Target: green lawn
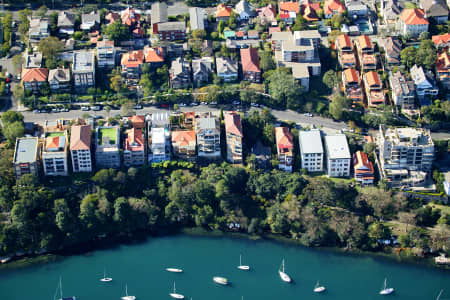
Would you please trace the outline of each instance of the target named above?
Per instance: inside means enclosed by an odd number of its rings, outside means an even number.
[[[427,205],[430,206],[434,209],[439,209],[441,210],[441,214],[446,214],[450,215],[450,206],[443,205],[430,203],[430,204]]]
[[[102,145],[103,136],[108,137],[109,137],[110,143],[112,145],[116,144],[118,142],[116,141],[117,135],[116,128],[101,128],[100,130],[99,128],[99,133],[98,140],[99,138],[98,144],[101,145]]]
[[[49,132],[48,134],[47,132],[47,137],[53,137],[64,136],[64,132]]]

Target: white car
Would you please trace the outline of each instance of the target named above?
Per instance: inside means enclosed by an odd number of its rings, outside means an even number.
[[[207,105],[209,103],[205,102],[201,102],[201,105]]]
[[[239,105],[240,103],[240,101],[236,101],[238,100],[234,101],[231,103],[234,105]]]
[[[85,111],[89,111],[90,109],[90,107],[84,106],[80,108],[82,109],[80,110]]]
[[[180,107],[184,107],[188,105],[184,103],[180,103],[179,105]]]

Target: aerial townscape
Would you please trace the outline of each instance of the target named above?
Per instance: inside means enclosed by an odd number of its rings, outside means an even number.
[[[447,271],[450,267],[450,43],[449,0],[303,0],[293,1],[255,0],[118,1],[3,0],[0,7],[0,267],[19,265],[46,257],[83,253],[149,238],[154,242],[177,234],[228,237],[239,236],[312,247],[326,247],[345,252],[378,255],[405,262],[425,264]],[[159,270],[170,277],[169,296],[178,300],[185,297],[177,291],[182,281],[183,264],[165,262],[167,268]],[[273,258],[282,281],[300,280],[298,273],[287,275],[301,266],[281,255]],[[383,287],[374,294],[388,295],[408,286],[395,281],[394,273],[371,278]],[[240,256],[239,277],[249,273],[251,267],[242,263],[242,259],[258,266],[258,261],[240,240],[234,242],[245,250],[230,254]],[[439,284],[426,286],[426,297],[433,300],[450,279],[445,272]],[[210,278],[218,285],[228,285],[235,280],[212,273]],[[326,294],[329,289],[315,278],[310,292]],[[120,288],[125,300],[138,299],[128,295],[128,287],[137,283],[123,281]],[[32,296],[19,289],[4,299],[23,299]],[[167,248],[177,257],[183,246]],[[64,300],[63,291],[61,277],[56,292]],[[104,270],[101,284],[113,281]],[[337,296],[332,299],[358,299]]]

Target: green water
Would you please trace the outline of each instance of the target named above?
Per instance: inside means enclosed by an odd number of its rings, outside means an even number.
[[[170,299],[168,294],[176,280],[177,291],[194,300],[240,300],[242,295],[245,300],[256,299],[319,299],[348,300],[359,299],[436,299],[440,289],[446,288],[442,299],[450,299],[450,272],[416,265],[401,264],[384,259],[367,256],[346,255],[322,250],[307,249],[291,245],[279,244],[267,241],[255,241],[225,238],[212,238],[185,236],[174,236],[152,239],[142,244],[121,246],[113,249],[98,251],[85,255],[63,258],[55,262],[17,269],[0,269],[0,300],[52,300],[61,275],[65,297],[76,295],[77,300],[100,299],[104,300],[117,299],[124,295],[127,283],[129,295],[136,295],[138,299]],[[295,282],[289,285],[281,281],[277,271],[283,257],[286,261],[286,271]],[[377,295],[386,276],[389,285],[395,288],[395,293],[389,296]],[[219,286],[213,283],[212,277],[217,275],[227,277],[231,282],[231,286]],[[327,287],[327,292],[318,295],[311,292],[317,280]],[[251,265],[251,271],[242,271],[237,269],[240,253],[243,253],[243,264]],[[113,279],[112,283],[100,283],[104,267]],[[176,267],[184,269],[185,273],[179,274],[169,273],[164,271],[166,267]]]

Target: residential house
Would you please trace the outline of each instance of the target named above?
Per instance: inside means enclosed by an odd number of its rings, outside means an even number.
[[[34,68],[30,69],[23,69],[22,71],[21,78],[23,86],[25,90],[31,91],[36,94],[39,93],[41,85],[45,83],[46,83],[48,78],[48,73],[49,73],[47,68]]]
[[[422,8],[425,13],[425,17],[429,19],[430,17],[434,19],[437,23],[438,24],[443,24],[447,22],[448,21],[448,17],[449,11],[447,4],[444,0],[421,0],[420,3],[421,8]]]
[[[205,30],[205,24],[206,16],[205,9],[203,8],[195,7],[191,7],[189,8],[190,20],[190,27],[191,31],[196,30]]]
[[[409,110],[415,108],[415,87],[414,82],[406,78],[406,76],[399,71],[394,73],[390,72],[389,75],[389,82],[392,92],[392,99],[395,105],[400,107],[404,110]]]
[[[127,85],[132,86],[137,86],[142,72],[142,68],[144,61],[144,50],[136,50],[123,54],[121,60],[122,76],[124,76],[126,80]]]
[[[40,52],[35,52],[31,54],[24,54],[25,57],[24,62],[23,68],[29,69],[34,68],[41,68],[42,66],[42,53]]]
[[[92,162],[91,145],[91,141],[92,131],[91,126],[87,125],[78,125],[71,127],[70,148],[72,163],[73,172],[92,172]]]
[[[300,7],[300,12],[305,20],[310,22],[319,21],[320,19],[318,16],[318,11],[321,11],[322,9],[319,2],[314,3],[310,0],[306,0],[304,1],[303,1]]]
[[[230,7],[227,7],[225,4],[221,3],[217,6],[217,8],[215,13],[216,21],[218,22],[222,21],[227,22],[230,17],[233,11],[234,10]]]
[[[215,117],[210,114],[197,118],[195,127],[197,139],[198,151],[198,156],[208,158],[220,158],[221,154],[220,141],[220,121]]]
[[[320,130],[316,129],[313,129],[308,131],[299,131],[299,141],[301,161],[301,168],[309,172],[322,172],[324,160],[323,161],[324,154],[321,135]]]
[[[238,76],[238,66],[237,62],[227,57],[216,57],[216,64],[217,76],[226,82],[232,82],[237,80]]]
[[[243,80],[259,83],[261,79],[261,70],[259,65],[259,61],[258,50],[255,48],[249,48],[245,49],[241,49],[240,51],[242,67],[243,76]]]
[[[115,66],[116,62],[116,50],[114,46],[114,41],[107,40],[97,41],[97,63],[99,68],[111,68]]]
[[[336,48],[338,51],[338,58],[341,68],[345,69],[348,68],[355,68],[356,66],[356,60],[355,55],[353,51],[353,46],[351,41],[348,35],[342,34],[343,35],[339,35],[336,39]]]
[[[352,99],[353,103],[357,103],[362,104],[363,102],[363,93],[362,93],[360,77],[358,71],[352,68],[351,69],[347,69],[342,72],[342,80],[343,84],[344,92],[347,98]]]
[[[401,34],[406,35],[413,37],[417,37],[423,32],[428,31],[429,21],[425,18],[425,14],[423,10],[415,8],[416,9],[404,9],[400,16],[401,26]]]
[[[450,59],[448,51],[444,51],[439,54],[438,53],[438,58],[436,62],[436,74],[437,80],[441,82],[446,89],[450,89]]]
[[[331,177],[347,177],[350,175],[350,171],[351,157],[349,148],[345,134],[337,134],[335,135],[329,135],[325,136],[325,144],[327,159],[327,175]]]
[[[116,22],[120,17],[119,13],[110,11],[105,15],[105,21],[106,25],[110,25]]]
[[[93,11],[87,14],[82,14],[80,29],[87,31],[89,31],[96,28],[100,25],[100,13],[96,11]]]
[[[44,172],[46,176],[68,176],[68,136],[67,131],[64,131],[46,132],[45,137],[42,154],[42,160]]]
[[[36,18],[31,18],[29,22],[29,36],[30,42],[34,43],[38,43],[40,40],[50,36],[50,33],[48,20],[44,19]]]
[[[242,21],[249,20],[249,18],[254,16],[254,11],[249,3],[245,0],[240,0],[236,5],[234,9],[235,12],[239,15],[238,18]]]
[[[247,33],[247,38],[250,39],[259,39],[259,34],[257,30],[249,30]]]
[[[186,27],[185,22],[160,22],[162,23],[155,24],[154,27],[154,33],[158,34],[159,36],[159,40],[162,41],[169,41],[184,40],[186,36]]]
[[[152,4],[151,9],[151,24],[153,32],[153,33],[157,33],[156,25],[160,23],[163,23],[168,22],[168,17],[167,6],[166,2],[156,2]]]
[[[134,115],[128,118],[133,128],[138,129],[145,129],[145,123],[146,125],[145,117],[141,115]]]
[[[203,58],[193,59],[192,62],[193,78],[193,82],[198,86],[202,85],[201,84],[201,83],[208,82],[210,77],[211,71],[212,71],[213,61],[212,57],[201,57]]]
[[[176,89],[186,88],[190,86],[191,84],[191,69],[188,61],[185,61],[182,57],[178,57],[176,60],[172,61],[172,64],[169,73],[170,87]]]
[[[188,129],[190,129],[194,128],[195,124],[196,116],[195,112],[184,112],[183,114],[182,123],[182,127]]]
[[[368,14],[369,14],[369,10],[366,4],[365,4],[360,0],[352,0],[350,1],[346,1],[346,4],[348,16],[354,20],[360,18],[367,18]]]
[[[254,165],[254,167],[262,169],[267,169],[270,167],[271,151],[270,147],[265,146],[258,140],[255,144],[251,149],[251,154],[254,155],[255,160]]]
[[[400,15],[403,8],[402,9],[401,3],[400,3],[396,0],[381,0],[380,14],[381,13],[382,14],[384,23],[387,25],[392,25],[396,24],[399,20]]]
[[[152,69],[161,68],[164,64],[165,55],[164,51],[162,47],[150,47],[146,46],[143,51],[145,64],[150,65],[148,66]]]
[[[243,133],[242,129],[241,118],[239,114],[233,112],[225,114],[225,125],[226,143],[227,161],[234,164],[238,164],[243,162],[243,154],[242,150],[243,144]]]
[[[410,69],[410,74],[413,81],[416,87],[416,93],[418,98],[421,105],[427,105],[431,104],[431,99],[438,95],[439,90],[435,81],[433,73],[430,71],[426,73],[424,72],[423,68],[415,65]]]
[[[278,2],[280,20],[289,25],[294,24],[297,16],[300,12],[300,3],[298,2],[293,2],[289,1],[291,2]]]
[[[278,167],[280,169],[288,172],[292,172],[293,158],[293,137],[288,128],[286,127],[275,127],[275,133],[277,153]]]
[[[399,65],[401,63],[401,59],[400,54],[402,49],[402,45],[400,40],[396,37],[388,37],[383,40],[383,46],[385,50],[385,56],[386,64],[389,66],[395,65]]]
[[[60,11],[58,14],[57,25],[60,34],[65,34],[72,35],[74,32],[75,16],[76,15],[65,11]]]
[[[91,87],[95,87],[95,57],[94,53],[86,50],[80,51],[75,51],[73,55],[73,59],[72,70],[74,82],[75,89],[79,90],[83,90]]]
[[[377,61],[374,52],[374,47],[368,35],[362,35],[357,38],[356,43],[361,71],[376,70],[377,68]]]
[[[267,6],[257,9],[259,21],[262,25],[270,25],[277,22],[276,17],[277,15],[275,6],[272,4],[267,5]]]
[[[50,88],[53,93],[61,93],[70,91],[71,87],[71,82],[70,69],[58,68],[57,69],[53,69],[49,71],[48,80]]]
[[[126,131],[126,136],[124,141],[123,154],[124,165],[128,167],[131,166],[140,166],[144,165],[145,161],[145,146],[143,129],[132,128]]]
[[[369,161],[368,156],[367,154],[361,151],[357,151],[353,156],[354,173],[354,177],[357,183],[359,183],[364,186],[366,185],[370,185],[374,183],[374,168],[372,162]]]
[[[367,101],[368,107],[375,107],[381,104],[385,104],[385,98],[384,96],[382,82],[380,78],[378,73],[374,71],[370,71],[365,73],[363,77]]]
[[[120,12],[121,16],[120,15],[122,23],[132,30],[139,27],[140,26],[141,14],[137,12],[133,8],[127,7],[126,9]]]
[[[96,166],[99,168],[120,168],[120,130],[119,126],[100,126],[96,128],[95,143],[95,152]]]
[[[40,156],[40,152],[39,141],[37,137],[25,137],[21,138],[17,138],[16,141],[14,156],[14,161],[13,161],[15,173],[17,179],[26,174],[30,174],[36,176],[38,176]]]
[[[432,36],[432,40],[436,47],[439,48],[448,48],[450,45],[450,33],[446,33],[446,34]]]
[[[190,160],[194,160],[196,155],[196,134],[195,130],[180,130],[176,131],[172,131],[172,138],[171,136],[173,154],[177,157],[183,159]]]
[[[344,4],[342,3],[338,0],[326,0],[323,7],[324,13],[325,18],[329,19],[333,17],[332,16],[337,14],[344,13],[346,9],[345,8]]]
[[[382,125],[380,125],[377,143],[379,151],[379,158],[381,175],[389,184],[392,188],[409,189],[419,186],[424,186],[427,176],[431,169],[434,158],[434,144],[429,130],[417,128],[386,128]]]

